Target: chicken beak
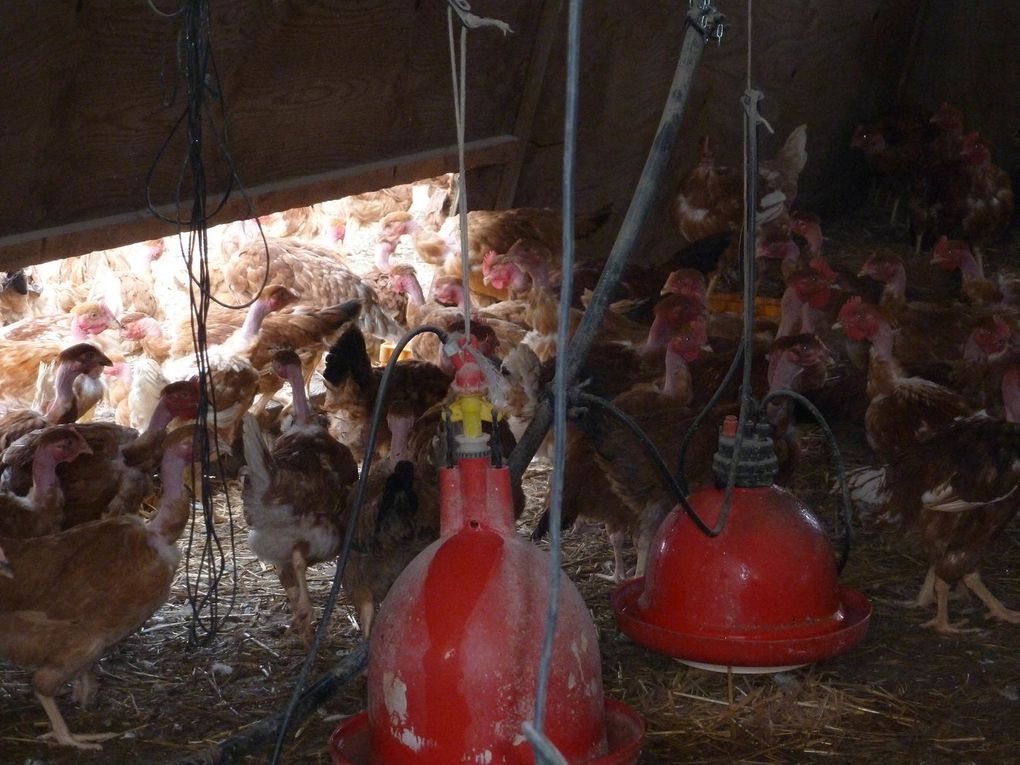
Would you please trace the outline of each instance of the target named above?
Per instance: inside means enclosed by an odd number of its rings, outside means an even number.
[[[835,322],[832,326],[833,331],[834,330],[842,330],[843,326],[841,322]]]

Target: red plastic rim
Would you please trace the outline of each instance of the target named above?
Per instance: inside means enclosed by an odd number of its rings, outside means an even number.
[[[818,632],[793,638],[765,630],[752,636],[717,636],[675,632],[644,620],[638,601],[644,589],[644,577],[624,582],[612,595],[611,600],[617,623],[622,631],[637,643],[651,650],[709,668],[751,668],[765,672],[817,662],[836,656],[860,642],[866,633],[872,609],[866,598],[854,589],[839,587],[843,616],[838,622],[825,621],[818,624]]]
[[[582,765],[636,765],[645,729],[644,721],[639,714],[627,705],[606,697],[605,704],[606,731],[609,752],[605,755]],[[329,750],[334,765],[376,765],[371,757],[367,711],[345,719],[334,731],[329,739]]]

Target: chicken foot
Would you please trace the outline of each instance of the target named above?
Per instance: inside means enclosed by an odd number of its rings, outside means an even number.
[[[980,599],[989,609],[985,617],[1014,624],[1020,624],[1020,612],[1005,607],[1000,600],[989,591],[983,582],[978,572],[972,572],[963,577],[963,584]]]
[[[53,697],[36,692],[36,696],[46,713],[53,730],[39,738],[45,739],[52,738],[59,744],[87,750],[100,750],[102,747],[100,743],[91,743],[108,740],[120,735],[117,733],[79,734],[71,733]]]
[[[932,619],[923,623],[921,627],[931,627],[937,632],[944,634],[960,634],[980,632],[982,630],[975,628],[963,628],[962,625],[966,624],[966,619],[958,622],[950,622],[948,614],[948,602],[950,590],[950,585],[944,580],[936,576],[934,580],[934,589],[936,600],[936,616]]]
[[[626,530],[620,529],[615,529],[607,534],[612,546],[614,555],[613,570],[611,574],[603,574],[599,573],[595,574],[596,577],[619,584],[628,578],[628,572],[623,553],[627,538],[627,534]]]

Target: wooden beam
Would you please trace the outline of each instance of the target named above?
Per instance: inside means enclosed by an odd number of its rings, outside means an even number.
[[[559,26],[558,22],[563,5],[563,0],[545,0],[543,5],[526,76],[524,88],[513,131],[520,141],[514,156],[504,165],[496,200],[496,209],[507,209],[514,205],[517,187],[545,81],[547,66]]]
[[[247,196],[254,210],[260,215],[435,176],[457,170],[457,145],[443,147],[324,173],[246,189]],[[135,212],[35,231],[0,237],[0,270],[10,271],[20,267],[173,234],[176,228],[155,218],[147,208]],[[520,142],[513,135],[498,135],[466,143],[465,165],[469,169],[505,163],[516,155]],[[249,203],[236,192],[212,223],[219,224],[250,216]],[[171,205],[158,208],[162,215],[171,216],[175,213]],[[183,200],[180,207],[186,214],[190,207],[190,200]],[[210,205],[218,204],[218,199],[212,199]]]

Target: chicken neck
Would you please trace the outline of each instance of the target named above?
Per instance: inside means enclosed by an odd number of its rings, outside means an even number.
[[[41,515],[53,512],[60,514],[61,520],[63,515],[64,495],[56,471],[57,466],[62,460],[43,446],[37,450],[32,462],[32,487],[26,498],[33,512]]]
[[[270,302],[262,299],[257,299],[251,306],[245,318],[244,322],[237,332],[236,336],[238,340],[251,342],[256,339],[263,323],[265,318],[274,310]]]
[[[881,323],[879,327],[869,338],[871,344],[868,379],[868,394],[872,397],[881,394],[890,394],[897,381],[905,377],[904,370],[893,354],[894,335],[891,327],[886,323]]]
[[[184,481],[184,472],[190,462],[174,449],[167,449],[162,457],[160,474],[162,485],[162,492],[157,512],[148,522],[148,533],[158,537],[165,543],[173,545],[183,533],[189,516],[190,502],[185,490]]]
[[[44,419],[53,424],[66,424],[74,421],[77,417],[77,398],[74,391],[74,383],[82,370],[75,363],[61,363],[58,367],[55,377],[55,398],[44,414]]]
[[[380,241],[376,243],[375,252],[375,267],[380,271],[384,273],[389,273],[391,269],[390,258],[395,250],[394,243],[387,241]]]
[[[300,367],[288,365],[284,370],[284,379],[291,384],[294,425],[305,426],[311,423],[312,419],[310,406],[305,388],[303,375]]]
[[[902,305],[906,299],[906,273],[904,265],[900,264],[894,270],[891,277],[885,283],[880,302],[883,306],[887,304],[893,306]]]
[[[798,330],[798,325],[802,319],[802,310],[807,303],[795,285],[790,285],[785,290],[782,296],[780,305],[781,319],[777,332],[776,337],[782,337],[793,334]]]
[[[170,410],[169,404],[164,398],[160,398],[146,426],[136,439],[124,449],[125,462],[129,465],[136,465],[154,448],[162,441],[166,434],[166,429],[175,416]]]
[[[688,363],[682,356],[667,347],[665,365],[665,375],[662,388],[662,394],[676,399],[683,405],[689,404],[693,397],[693,385],[691,371]]]

